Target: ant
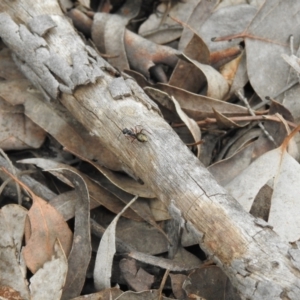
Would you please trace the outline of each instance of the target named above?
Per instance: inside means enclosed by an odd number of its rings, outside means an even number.
[[[127,137],[131,139],[131,142],[135,141],[133,140],[138,140],[140,142],[146,142],[148,141],[148,137],[142,132],[144,131],[148,132],[150,135],[150,132],[145,129],[137,130],[137,126],[141,126],[139,125],[138,125],[134,127],[136,128],[129,128],[131,129],[124,128],[122,131],[123,134]]]

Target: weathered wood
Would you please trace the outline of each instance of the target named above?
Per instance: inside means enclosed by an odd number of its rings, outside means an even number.
[[[201,246],[227,274],[244,299],[299,299],[300,292],[299,251],[297,244],[292,249],[288,243],[283,241],[269,228],[244,211],[240,205],[221,187],[217,183],[211,175],[191,153],[160,115],[155,104],[148,98],[132,79],[126,77],[122,82],[112,72],[105,71],[109,66],[93,49],[85,45],[66,18],[62,14],[55,0],[41,1],[24,0],[17,1],[1,0],[0,8],[0,36],[15,54],[15,61],[27,77],[42,90],[46,98],[52,101],[59,100],[65,105],[75,118],[81,122],[92,135],[97,135],[106,147],[115,153],[124,164],[125,168],[131,169],[135,174],[151,187],[159,199],[168,206],[173,216],[181,219],[198,238]],[[133,127],[139,124],[149,132],[147,143],[133,142],[120,134],[120,129]],[[41,24],[35,29],[36,17]],[[118,90],[118,80],[123,83]]]

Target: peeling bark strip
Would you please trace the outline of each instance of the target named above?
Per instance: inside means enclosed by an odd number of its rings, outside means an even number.
[[[57,99],[63,103],[77,120],[81,122],[91,133],[97,135],[104,145],[116,154],[124,164],[124,168],[130,169],[156,192],[157,197],[167,205],[173,206],[174,216],[182,219],[198,238],[201,246],[227,274],[244,299],[299,299],[300,291],[300,274],[299,269],[300,245],[296,243],[292,248],[288,243],[283,241],[267,226],[262,226],[237,203],[223,188],[219,186],[211,175],[190,152],[159,114],[156,106],[141,90],[133,80],[127,79],[113,92],[116,76],[102,69],[109,65],[96,54],[93,49],[85,45],[69,23],[62,15],[55,0],[42,1],[22,0],[18,1],[2,0],[0,4],[0,16],[0,36],[15,54],[15,60],[28,78],[43,91],[47,98]],[[147,143],[132,143],[120,133],[120,128],[132,128],[139,124],[151,133]],[[35,22],[41,24],[39,28],[34,26]]]
[[[68,34],[68,32],[73,31],[72,25],[65,21],[65,18],[61,16],[53,16],[45,15],[34,17],[28,24],[28,28],[22,24],[19,26],[6,14],[2,14],[1,19],[1,26],[7,27],[9,35],[2,35],[6,41],[8,46],[13,49],[15,54],[14,59],[17,64],[35,86],[39,87],[47,99],[51,98],[56,99],[61,91],[62,92],[71,94],[78,85],[85,85],[89,83],[95,83],[98,78],[102,78],[104,75],[100,67],[103,66],[103,62],[99,60],[99,57],[94,49],[81,43],[77,45],[73,52],[70,53],[71,57],[71,65],[65,58],[48,48],[47,42],[42,36],[55,31],[56,23],[64,22],[65,26],[64,30],[61,34]]]

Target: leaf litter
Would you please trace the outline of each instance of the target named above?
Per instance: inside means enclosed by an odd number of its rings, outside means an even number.
[[[299,92],[299,36],[297,32],[299,21],[299,3],[295,1],[249,1],[192,1],[185,2],[170,1],[147,7],[140,2],[127,0],[124,5],[101,3],[96,11],[87,8],[73,7],[71,17],[88,38],[92,38],[99,51],[112,65],[111,71],[118,77],[123,70],[137,81],[147,94],[156,102],[164,117],[190,148],[247,211],[264,220],[284,239],[293,243],[300,238],[300,225],[297,217],[300,173],[298,159],[299,135],[295,132],[289,135],[290,130],[297,128],[300,119]],[[162,291],[171,299],[186,299],[187,295],[209,299],[224,297],[228,299],[240,299],[221,270],[204,262],[205,258],[192,234],[185,229],[179,239],[178,256],[180,260],[166,258],[171,238],[165,234],[173,235],[167,228],[170,216],[153,191],[137,178],[134,171],[123,165],[115,154],[108,150],[58,103],[43,101],[43,97],[17,69],[7,48],[1,48],[0,59],[1,71],[0,94],[1,117],[3,125],[0,135],[0,146],[6,150],[11,160],[19,162],[15,178],[33,198],[33,204],[24,193],[21,202],[29,211],[11,202],[14,187],[3,171],[0,176],[7,186],[3,188],[0,216],[3,232],[0,239],[0,250],[9,266],[0,283],[4,291],[21,295],[25,299],[79,299],[81,293],[90,299],[149,299],[164,298]],[[119,217],[114,220],[114,214],[119,214],[134,195],[140,195],[139,199]],[[92,279],[100,291],[87,292],[87,282]],[[39,172],[34,165],[46,169],[60,168],[52,173]],[[166,283],[161,288],[163,270],[170,270]],[[103,249],[96,256],[100,236]],[[0,158],[1,167],[10,168],[5,160]],[[41,289],[43,279],[52,279]],[[89,234],[89,223],[93,224],[91,238]],[[238,94],[249,102],[246,107]],[[110,287],[119,283],[123,290]],[[24,262],[34,275],[27,272]],[[189,247],[197,247],[190,254]],[[11,250],[2,245],[9,243]],[[258,123],[263,125],[263,131],[258,127]],[[252,116],[247,106],[253,109]],[[86,19],[81,23],[78,17]],[[12,220],[8,225],[7,218]]]
[[[298,214],[299,203],[298,199],[299,191],[299,174],[300,167],[298,162],[288,153],[287,148],[290,140],[294,134],[299,130],[298,126],[297,130],[290,134],[279,148],[270,151],[261,156],[256,160],[252,164],[225,186],[234,197],[241,203],[245,210],[250,211],[254,200],[261,188],[271,180],[274,182],[270,185],[273,187],[270,210],[268,221],[273,227],[276,232],[283,238],[290,242],[297,240],[300,234],[300,226]],[[272,168],[269,167],[271,164]]]

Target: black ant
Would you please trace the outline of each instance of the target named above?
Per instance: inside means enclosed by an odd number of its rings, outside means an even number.
[[[151,133],[145,129],[137,130],[137,126],[134,128],[129,129],[125,128],[122,131],[122,132],[126,137],[131,138],[131,142],[135,141],[133,140],[138,140],[140,142],[147,142],[148,140],[147,134],[146,136],[143,132],[144,131]]]

